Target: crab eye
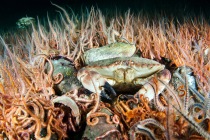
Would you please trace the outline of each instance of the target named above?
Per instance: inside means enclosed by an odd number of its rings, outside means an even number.
[[[129,64],[134,64],[134,62],[132,61],[130,61]]]
[[[120,63],[120,61],[118,61],[114,63],[116,64],[114,65],[119,65]]]

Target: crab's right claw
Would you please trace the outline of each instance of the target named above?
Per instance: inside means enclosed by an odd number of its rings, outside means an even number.
[[[77,77],[81,82],[84,87],[85,88],[92,92],[96,93],[100,93],[101,96],[109,100],[114,96],[116,96],[116,93],[110,84],[98,73],[94,71],[90,71],[85,69],[86,68],[83,68],[79,70],[77,74]],[[108,92],[110,95],[110,96],[107,94]]]

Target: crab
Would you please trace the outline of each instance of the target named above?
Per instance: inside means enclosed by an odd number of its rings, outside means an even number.
[[[35,20],[33,17],[29,17],[25,16],[27,17],[23,17],[16,22],[16,26],[17,25],[19,29],[24,29],[33,24]]]
[[[156,61],[140,57],[134,55],[137,47],[133,44],[121,42],[117,42],[106,46],[98,48],[94,48],[89,50],[85,52],[83,57],[85,62],[86,66],[79,70],[77,74],[78,80],[82,83],[83,87],[94,93],[97,93],[104,97],[112,100],[112,96],[116,96],[118,92],[126,92],[137,91],[141,94],[144,94],[151,101],[154,97],[155,92],[161,93],[165,89],[165,85],[163,83],[167,84],[170,80],[171,76],[170,72],[166,69],[164,65]],[[106,91],[112,94],[108,95]],[[158,79],[160,80],[154,80],[154,78]],[[155,81],[159,81],[155,83]]]

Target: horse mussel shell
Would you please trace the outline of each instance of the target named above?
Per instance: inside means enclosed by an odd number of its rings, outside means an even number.
[[[64,76],[63,77],[62,81],[54,86],[55,91],[57,95],[62,95],[76,88],[82,87],[80,81],[76,78],[77,71],[72,62],[72,61],[67,58],[59,56],[57,56],[52,58],[51,57],[51,61],[54,69],[53,73],[53,77],[54,77],[60,73]],[[50,68],[50,67],[49,63],[46,63],[45,68],[46,66],[46,71],[49,72]]]

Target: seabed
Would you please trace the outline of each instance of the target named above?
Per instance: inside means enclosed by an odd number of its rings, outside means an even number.
[[[47,18],[47,22],[42,23],[42,21],[37,19],[27,19],[19,24],[22,29],[19,29],[14,32],[1,33],[0,42],[1,55],[0,76],[0,139],[18,140],[29,139],[45,140],[80,139],[87,140],[98,139],[126,139],[146,140],[153,139],[165,140],[176,139],[184,139],[197,140],[210,139],[210,118],[209,118],[210,98],[210,27],[208,22],[202,17],[196,18],[190,17],[186,19],[176,20],[160,14],[157,14],[152,17],[141,12],[138,14],[134,14],[128,10],[126,13],[104,14],[98,9],[92,8],[83,12],[81,15],[76,15],[72,11],[68,12],[61,7],[54,5],[59,9],[58,18],[53,20]],[[147,58],[158,62],[164,65],[171,73],[171,78],[169,83],[162,83],[166,88],[160,93],[156,93],[159,81],[158,77],[153,79],[153,91],[155,95],[153,99],[149,100],[141,94],[133,93],[132,90],[125,93],[117,92],[117,96],[108,101],[99,95],[101,93],[92,93],[83,87],[76,77],[78,70],[85,66],[83,58],[83,54],[87,51],[93,48],[98,48],[118,42],[122,42],[136,45],[135,55],[139,57]]]

